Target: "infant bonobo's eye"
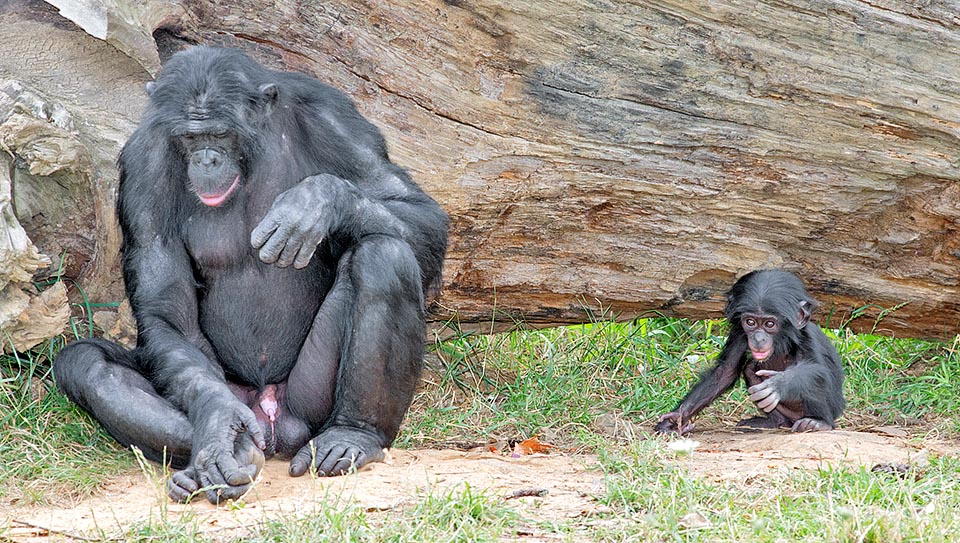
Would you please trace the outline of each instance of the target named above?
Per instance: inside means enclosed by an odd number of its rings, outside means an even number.
[[[755,318],[751,317],[745,317],[742,322],[744,327],[751,329],[756,328],[757,326],[757,321]]]
[[[768,331],[772,331],[776,330],[778,326],[778,322],[774,319],[767,319],[764,323],[764,328]]]

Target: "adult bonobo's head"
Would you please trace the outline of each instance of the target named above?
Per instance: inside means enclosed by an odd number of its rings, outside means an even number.
[[[733,333],[740,331],[747,336],[749,348],[753,358],[758,361],[771,360],[788,355],[793,356],[800,341],[803,328],[807,325],[817,304],[809,295],[800,279],[792,273],[780,270],[758,270],[747,274],[737,281],[727,294],[725,313]]]
[[[161,135],[169,139],[170,152],[176,154],[185,169],[189,187],[205,205],[215,207],[224,205],[243,183],[246,177],[245,168],[259,152],[263,138],[258,132],[264,125],[278,99],[278,88],[270,73],[239,51],[204,47],[195,47],[176,54],[169,59],[156,81],[146,84],[150,102],[141,127],[157,137]]]

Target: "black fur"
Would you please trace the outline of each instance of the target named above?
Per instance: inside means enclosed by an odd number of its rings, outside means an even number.
[[[314,467],[322,474],[336,474],[378,459],[394,439],[411,400],[421,369],[425,328],[425,297],[439,288],[448,217],[389,157],[383,137],[345,95],[305,75],[268,70],[238,51],[198,47],[174,55],[148,90],[151,99],[142,121],[121,152],[118,205],[123,237],[123,275],[138,327],[138,346],[132,353],[103,340],[78,341],[64,349],[53,364],[59,388],[90,413],[122,444],[139,446],[152,460],[167,459],[183,471],[170,478],[170,496],[184,502],[200,487],[221,485],[205,494],[212,501],[240,496],[247,488],[265,454],[292,457],[290,471],[297,476]]]
[[[714,367],[706,371],[675,410],[662,416],[654,429],[660,433],[676,432],[682,434],[692,429],[692,420],[699,412],[732,386],[739,375],[743,375],[752,399],[768,412],[767,416],[740,421],[742,425],[767,428],[790,427],[797,431],[825,430],[833,428],[844,407],[842,392],[843,372],[840,359],[836,349],[819,327],[808,321],[817,305],[794,274],[779,270],[758,270],[750,273],[738,280],[728,293],[725,314],[730,323],[729,336]]]

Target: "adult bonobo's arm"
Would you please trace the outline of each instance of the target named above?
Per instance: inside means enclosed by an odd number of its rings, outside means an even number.
[[[248,465],[240,465],[235,458],[234,447],[241,434],[248,432],[258,447],[265,447],[261,428],[251,410],[234,396],[226,385],[223,371],[202,349],[210,350],[199,329],[196,291],[190,261],[179,233],[178,212],[180,195],[165,184],[183,183],[163,170],[154,145],[149,151],[142,135],[133,137],[125,147],[120,159],[121,189],[118,204],[124,235],[123,269],[127,293],[138,324],[138,356],[143,371],[162,395],[186,413],[194,429],[191,452],[193,467],[205,484],[228,486],[220,493],[223,498],[236,498],[245,490],[256,470]]]
[[[732,386],[742,372],[747,344],[746,337],[737,326],[731,333],[727,340],[715,366],[704,373],[698,382],[674,410],[661,416],[654,430],[659,433],[670,433],[675,432],[682,435],[693,428],[692,420],[699,412]]]
[[[251,234],[251,245],[258,249],[261,260],[282,267],[292,265],[300,269],[308,265],[318,245],[332,236],[351,244],[368,235],[386,235],[404,240],[411,246],[426,278],[433,277],[440,269],[445,250],[447,218],[441,208],[414,183],[404,171],[389,160],[385,141],[377,129],[360,115],[350,100],[337,91],[321,86],[310,89],[312,94],[324,97],[322,101],[308,101],[302,97],[294,102],[304,102],[295,111],[301,128],[309,132],[307,139],[316,149],[319,171],[278,196],[270,209]],[[304,83],[294,76],[288,88],[279,88],[279,104],[289,100],[287,92],[297,92],[297,86]]]

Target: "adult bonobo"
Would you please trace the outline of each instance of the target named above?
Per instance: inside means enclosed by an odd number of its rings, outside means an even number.
[[[138,446],[150,460],[169,460],[178,470],[167,483],[171,498],[184,501],[202,487],[211,501],[236,498],[248,489],[266,454],[290,458],[289,474],[299,477],[313,467],[322,475],[334,475],[379,459],[394,439],[414,393],[422,363],[425,328],[425,294],[439,287],[448,220],[441,208],[389,160],[383,137],[345,95],[307,76],[268,70],[238,51],[198,47],[174,55],[147,90],[150,99],[141,124],[121,151],[118,205],[123,237],[123,267],[126,289],[138,326],[138,346],[132,352],[103,340],[81,340],[64,349],[53,364],[59,388],[91,414],[122,444]]]
[[[654,430],[661,433],[686,433],[693,428],[692,420],[700,411],[733,385],[739,375],[743,375],[750,397],[767,415],[741,421],[738,425],[759,428],[791,428],[796,432],[832,430],[844,407],[842,392],[843,371],[837,350],[818,326],[809,321],[816,304],[795,274],[778,270],[761,270],[749,273],[736,282],[727,295],[725,314],[730,324],[729,336],[714,367],[704,373],[696,384],[675,410],[661,416]]]

